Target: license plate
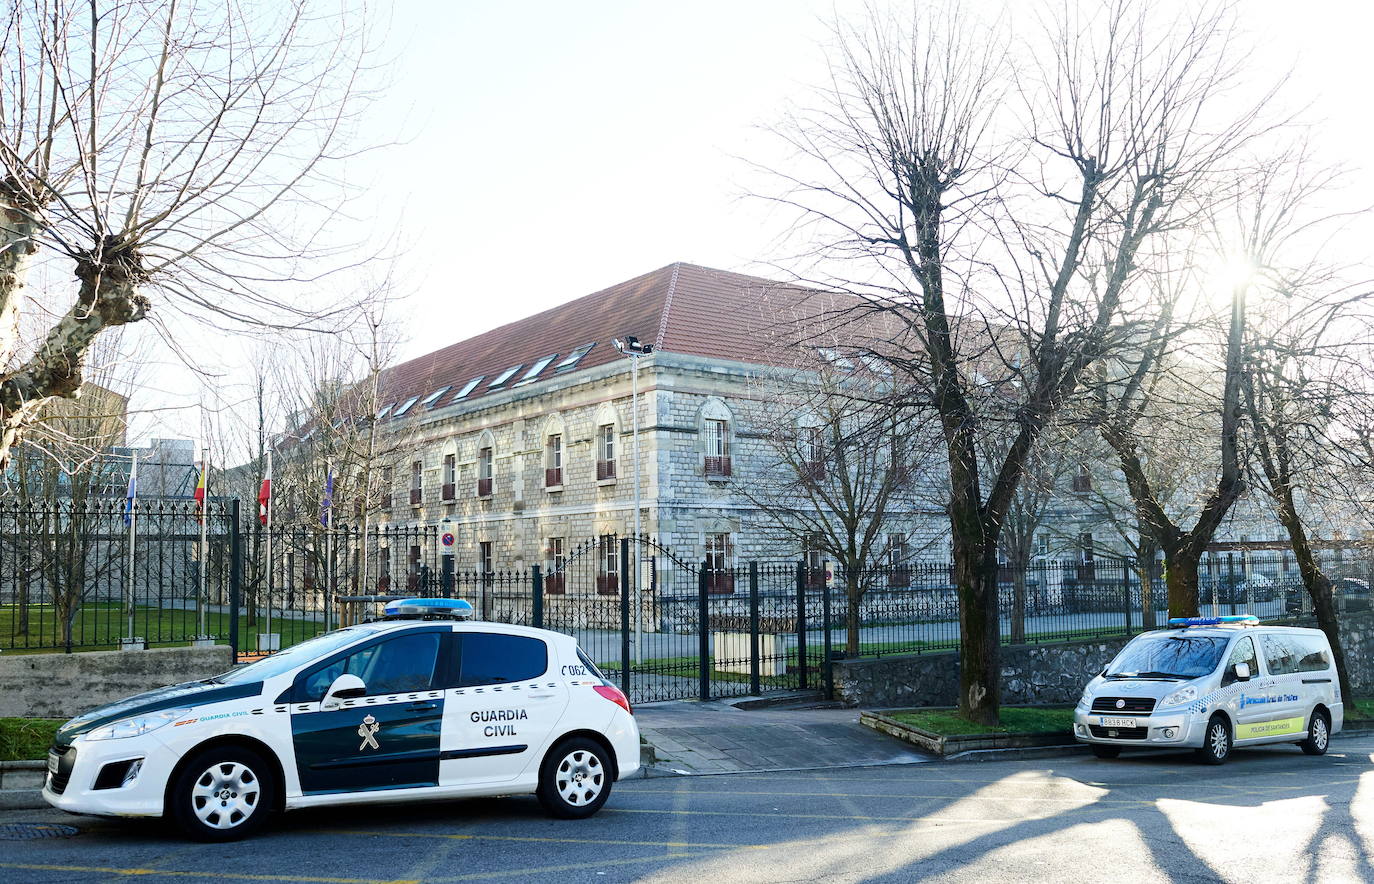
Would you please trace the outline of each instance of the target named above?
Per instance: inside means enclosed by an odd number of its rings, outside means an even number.
[[[1138,726],[1138,722],[1135,718],[1117,717],[1101,717],[1101,726],[1111,728],[1134,728]]]
[[[55,775],[58,771],[59,762],[59,758],[57,754],[50,751],[47,757],[47,768],[48,772]]]

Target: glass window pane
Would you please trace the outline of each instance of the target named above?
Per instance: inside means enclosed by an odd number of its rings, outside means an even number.
[[[460,686],[471,686],[512,682],[536,678],[544,674],[547,668],[547,646],[539,639],[501,634],[469,632],[462,635]]]

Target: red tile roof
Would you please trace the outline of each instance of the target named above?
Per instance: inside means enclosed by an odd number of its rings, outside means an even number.
[[[536,361],[556,353],[559,357],[538,375],[540,381],[556,376],[555,365],[578,347],[595,344],[573,371],[591,368],[622,358],[610,341],[632,335],[666,352],[776,365],[807,319],[851,303],[853,299],[761,278],[679,262],[500,327],[390,368],[383,374],[384,402],[401,404],[413,396],[424,397],[443,387],[451,387],[432,406],[444,408],[467,382],[480,374],[485,378],[464,401],[471,401],[489,393],[492,379],[517,363],[523,367],[500,390],[509,389]],[[407,416],[421,413],[418,403]]]

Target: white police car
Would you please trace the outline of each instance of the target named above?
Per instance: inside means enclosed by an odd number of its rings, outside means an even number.
[[[56,734],[43,795],[52,806],[75,813],[122,816],[171,816],[189,835],[206,840],[232,840],[255,830],[272,811],[327,805],[535,793],[549,812],[565,819],[591,816],[606,802],[614,781],[639,769],[639,732],[626,696],[608,683],[570,636],[538,629],[466,620],[472,607],[459,600],[414,599],[388,604],[385,619],[332,631],[216,678],[154,690],[89,712],[66,723]]]
[[[1098,757],[1111,758],[1128,748],[1193,748],[1201,761],[1218,765],[1227,760],[1233,747],[1297,742],[1307,754],[1325,754],[1331,736],[1343,728],[1343,705],[1337,673],[1326,634],[1316,629],[1263,626],[1250,614],[1212,618],[1174,618],[1167,628],[1138,635],[1087,685],[1075,711],[1074,737],[1090,745]]]

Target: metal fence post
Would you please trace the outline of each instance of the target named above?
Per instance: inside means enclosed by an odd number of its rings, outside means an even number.
[[[708,601],[709,561],[703,561],[698,574],[698,614],[699,696],[702,701],[710,700],[710,642]]]
[[[756,561],[749,564],[749,619],[750,641],[750,693],[756,695],[761,694],[760,675],[760,630],[758,565]]]
[[[631,625],[630,604],[629,538],[621,538],[620,545],[621,622],[621,688],[627,698],[630,697],[631,677],[630,673],[631,659],[630,632]]]
[[[535,628],[543,628],[544,616],[544,593],[542,569],[540,565],[536,564],[531,567],[532,583],[532,623]]]
[[[243,549],[240,520],[240,501],[235,499],[230,502],[230,521],[229,628],[229,642],[231,649],[231,660],[237,664],[239,648],[239,617],[241,601],[241,586],[243,567]]]
[[[832,651],[830,583],[827,579],[822,590],[822,617],[824,629],[823,638],[823,653],[822,670],[826,699],[833,699],[833,674]],[[823,570],[828,570],[828,563],[822,563]]]
[[[797,610],[796,622],[798,665],[798,685],[800,690],[806,690],[808,683],[806,639],[806,593],[807,571],[805,561],[800,561],[797,566],[796,576]]]
[[[1132,632],[1132,600],[1130,568],[1127,559],[1123,558],[1118,560],[1122,571],[1121,580],[1124,595],[1123,606],[1125,621],[1125,635],[1129,636]]]

